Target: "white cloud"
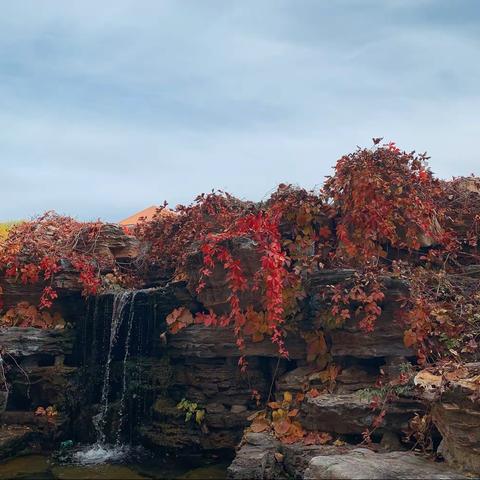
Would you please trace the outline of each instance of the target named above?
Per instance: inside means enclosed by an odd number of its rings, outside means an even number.
[[[52,208],[84,218],[100,217],[115,220],[154,202],[189,202],[196,194],[219,186],[241,196],[258,199],[282,180],[309,186],[320,183],[338,157],[360,145],[368,145],[372,136],[382,135],[409,149],[428,150],[432,155],[432,168],[444,177],[478,170],[475,140],[480,134],[477,118],[480,102],[477,87],[480,75],[479,48],[480,36],[466,11],[450,13],[448,2],[347,1],[331,2],[274,0],[262,2],[186,1],[77,1],[43,0],[41,10],[35,0],[20,0],[4,5],[0,22],[0,166],[4,180],[0,194],[0,218],[24,217]],[[469,0],[458,2],[476,9]]]

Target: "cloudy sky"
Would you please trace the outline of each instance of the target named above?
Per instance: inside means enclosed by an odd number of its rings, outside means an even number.
[[[372,136],[383,136],[404,148],[430,152],[432,169],[442,177],[480,172],[480,157],[477,144],[480,138],[480,0],[5,0],[1,2],[0,31],[0,220],[24,218],[52,209],[84,219],[118,220],[146,206],[167,201],[172,205],[190,202],[196,194],[217,187],[250,199],[262,199],[281,181],[309,187],[321,184],[338,157],[360,146],[370,146]]]

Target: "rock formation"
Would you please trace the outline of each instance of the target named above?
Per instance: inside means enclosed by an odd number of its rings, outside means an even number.
[[[170,451],[185,455],[237,453],[228,473],[231,479],[316,478],[464,478],[458,469],[480,473],[480,410],[477,401],[461,382],[453,383],[441,400],[430,400],[413,390],[403,392],[387,405],[384,421],[373,433],[374,445],[367,448],[362,439],[363,432],[371,427],[376,415],[367,392],[374,390],[379,376],[387,378],[414,360],[415,353],[404,345],[398,298],[409,288],[402,280],[384,278],[387,292],[383,311],[372,334],[366,336],[352,318],[339,328],[330,328],[322,318],[322,288],[344,280],[354,273],[350,270],[324,270],[305,275],[306,295],[297,319],[298,329],[287,333],[286,344],[290,358],[280,360],[276,346],[267,339],[257,342],[247,341],[245,350],[239,351],[231,328],[210,327],[193,323],[174,335],[168,332],[166,317],[176,308],[183,307],[193,313],[210,308],[222,314],[228,308],[228,289],[222,269],[215,270],[201,294],[196,294],[199,260],[197,251],[188,259],[188,279],[137,291],[119,326],[118,339],[112,352],[112,410],[108,423],[117,424],[123,375],[127,374],[135,394],[126,397],[128,417],[126,432],[129,441],[141,443],[156,451]],[[58,277],[59,298],[55,305],[67,322],[66,328],[56,330],[12,327],[0,329],[1,357],[10,365],[8,394],[0,391],[0,459],[28,449],[55,447],[60,440],[92,441],[94,432],[93,417],[99,407],[101,377],[105,363],[115,290],[84,303],[74,275],[67,272]],[[320,395],[306,395],[295,417],[306,433],[324,432],[332,439],[327,445],[284,444],[271,433],[255,433],[250,430],[251,420],[259,410],[258,399],[280,402],[285,393],[303,393],[321,389]],[[422,415],[433,406],[433,420],[438,430],[435,441],[448,465],[437,463],[407,450],[401,440],[415,415]],[[131,263],[139,248],[118,229],[105,227],[96,248],[109,258]],[[327,380],[308,362],[305,334],[321,330],[330,356],[337,369],[335,377]],[[38,300],[41,288],[1,279],[7,305]],[[250,275],[254,275],[258,261],[247,242],[239,241],[235,245]],[[198,422],[177,407],[182,398],[204,412]],[[58,413],[53,416],[35,415],[35,409],[54,405]],[[245,354],[249,364],[246,373],[238,368],[238,358]],[[258,302],[254,294],[241,299],[246,305]],[[129,358],[124,352],[129,344]]]

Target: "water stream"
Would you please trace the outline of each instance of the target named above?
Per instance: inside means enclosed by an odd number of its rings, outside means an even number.
[[[121,436],[123,428],[124,419],[125,411],[125,399],[127,388],[127,377],[126,373],[128,359],[130,350],[130,341],[132,330],[133,323],[135,312],[135,298],[138,292],[134,291],[132,294],[130,301],[130,309],[128,317],[128,321],[127,332],[125,343],[125,351],[123,360],[122,373],[122,391],[120,399],[120,406],[118,416],[119,416],[117,429],[116,440],[116,444],[117,446],[121,444]]]
[[[74,453],[73,460],[81,464],[96,464],[116,461],[131,454],[131,447],[121,443],[121,438],[125,413],[125,398],[127,390],[127,363],[129,356],[131,335],[135,312],[134,303],[137,292],[128,290],[115,294],[113,301],[108,350],[106,358],[99,413],[93,418],[96,434],[96,442],[92,445],[82,448]],[[121,326],[124,320],[127,305],[129,305],[127,331],[125,342],[122,369],[122,387],[119,405],[117,428],[114,436],[115,440],[114,444],[107,442],[106,424],[110,406],[111,384],[111,372],[114,349],[117,343]]]

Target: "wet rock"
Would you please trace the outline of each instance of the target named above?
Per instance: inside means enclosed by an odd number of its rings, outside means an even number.
[[[22,372],[17,370],[10,374],[12,389],[11,393],[15,404],[31,405],[32,410],[38,406],[44,406],[55,405],[59,410],[66,404],[68,396],[71,395],[75,387],[75,375],[78,368],[59,365],[48,367],[35,367],[28,369],[27,376]]]
[[[38,450],[41,446],[47,448],[51,448],[58,443],[65,431],[66,423],[66,418],[61,416],[53,417],[39,416],[35,416],[33,412],[7,411],[0,414],[0,459],[4,459],[13,456],[18,455],[28,450]]]
[[[224,448],[234,449],[240,440],[243,430],[249,423],[247,419],[257,407],[252,397],[251,389],[253,384],[265,397],[269,387],[268,377],[262,371],[265,367],[260,359],[254,357],[250,359],[248,376],[240,371],[237,360],[229,358],[179,358],[171,365],[172,374],[167,391],[154,404],[154,421],[143,427],[142,434],[147,443],[157,448],[168,448],[206,450],[212,449],[217,450]],[[201,425],[197,425],[193,420],[185,422],[185,413],[175,407],[182,398],[197,403],[199,409],[205,410],[205,415]]]
[[[0,391],[0,413],[2,413],[6,408],[8,400],[9,394],[9,392],[7,391]]]
[[[269,379],[262,370],[262,361],[256,357],[249,359],[250,367],[247,375],[241,372],[235,359],[222,358],[212,359],[204,359],[186,358],[174,365],[174,373],[171,382],[170,392],[179,400],[183,398],[205,405],[212,403],[219,404],[230,407],[234,405],[255,405],[251,394],[252,384],[263,396],[268,392],[269,384]]]
[[[224,405],[216,403],[210,403],[205,406],[205,409],[208,414],[224,414],[227,410]]]
[[[182,420],[175,421],[170,416],[167,421],[155,421],[151,422],[147,425],[140,427],[140,436],[142,443],[153,450],[181,452],[182,451],[191,453],[196,452],[220,450],[233,450],[240,440],[242,432],[242,428],[237,428],[236,431],[230,431],[223,429],[215,429],[211,428],[206,430],[192,421],[187,423]]]
[[[19,425],[12,426],[3,425],[5,426],[0,426],[0,460],[18,454],[25,448],[32,436],[32,431],[31,427]]]
[[[247,410],[246,406],[236,406],[243,408],[243,410],[237,409],[239,410],[232,411],[232,410],[220,413],[211,414],[205,415],[205,423],[208,428],[225,429],[238,429],[244,427],[248,424],[247,418],[252,412]]]
[[[240,440],[243,430],[248,424],[247,418],[252,412],[246,409],[242,412],[235,413],[218,403],[207,404],[203,403],[198,404],[198,409],[204,409],[206,413],[201,424],[197,424],[193,418],[187,422],[184,412],[176,407],[177,402],[169,398],[158,398],[153,408],[153,420],[141,428],[142,436],[151,447],[156,448],[176,449],[178,454],[178,449],[213,450],[234,449]],[[192,396],[185,396],[192,402]]]
[[[68,329],[59,330],[53,329],[23,328],[15,327],[1,328],[1,344],[5,353],[16,357],[24,357],[37,354],[58,355],[63,355],[71,353],[73,344],[73,331]]]
[[[304,475],[305,480],[336,479],[340,480],[361,479],[412,479],[425,478],[442,480],[467,478],[444,465],[435,463],[425,458],[417,456],[410,452],[375,453],[368,449],[358,448],[346,454],[323,456],[313,457]]]
[[[64,415],[59,414],[53,417],[41,416],[35,415],[34,412],[26,411],[7,411],[0,414],[0,425],[12,427],[22,426],[29,427],[35,432],[53,438],[58,438],[62,433],[66,425],[67,419]]]

